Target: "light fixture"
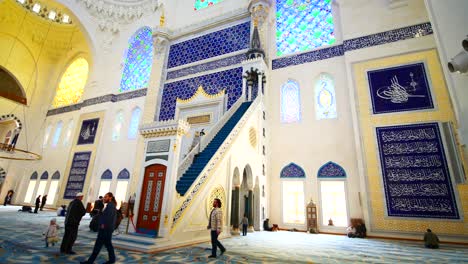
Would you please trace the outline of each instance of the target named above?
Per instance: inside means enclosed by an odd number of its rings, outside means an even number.
[[[20,4],[25,4],[26,0],[17,0],[17,2],[22,3]]]
[[[39,13],[41,8],[41,5],[39,3],[35,3],[32,8],[32,11],[36,13]]]
[[[68,15],[64,14],[62,18],[62,22],[65,23],[69,23],[70,21],[70,17]]]
[[[54,20],[56,17],[57,13],[55,11],[51,10],[48,14],[48,18],[51,20]]]

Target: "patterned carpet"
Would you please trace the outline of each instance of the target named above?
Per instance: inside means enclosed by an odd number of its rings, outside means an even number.
[[[351,239],[344,236],[318,235],[284,231],[282,232],[258,232],[250,234],[246,237],[240,236],[222,240],[227,250],[225,254],[217,259],[208,259],[210,245],[206,243],[153,254],[145,254],[116,249],[117,263],[267,263],[435,263],[468,263],[468,246],[442,244],[440,249],[434,250],[424,248],[422,243],[415,242],[374,239]],[[0,263],[76,263],[87,258],[91,252],[96,234],[88,231],[89,218],[83,219],[74,249],[79,254],[72,256],[59,254],[59,244],[45,249],[41,234],[46,228],[49,221],[56,214],[51,211],[46,211],[35,214],[17,212],[18,207],[6,207],[0,206]],[[103,249],[96,263],[101,263],[107,260],[107,251]],[[59,225],[63,227],[64,218],[57,218]],[[64,234],[61,228],[60,237]]]

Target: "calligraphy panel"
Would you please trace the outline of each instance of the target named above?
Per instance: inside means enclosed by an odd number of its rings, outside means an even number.
[[[382,127],[376,127],[377,137],[388,216],[451,219],[460,219],[452,184],[438,124],[434,123],[420,124]]]
[[[147,148],[146,153],[155,153],[168,152],[170,148],[170,139],[167,139],[165,140],[149,141],[147,145]]]
[[[77,146],[78,145],[91,144],[95,143],[94,142],[97,131],[99,120],[99,118],[94,118],[96,119],[83,120],[78,138]]]
[[[373,109],[373,114],[378,114],[396,112],[421,110],[434,108],[429,84],[424,63],[416,63],[407,65],[369,71],[367,73]]]
[[[67,183],[64,194],[64,199],[74,199],[77,193],[83,191],[84,184],[92,152],[76,152],[74,155],[71,166]]]

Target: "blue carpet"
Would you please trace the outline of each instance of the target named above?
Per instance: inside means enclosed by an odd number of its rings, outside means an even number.
[[[226,253],[216,259],[208,259],[210,243],[205,243],[152,254],[147,254],[116,249],[117,263],[248,263],[386,263],[390,264],[399,263],[468,263],[468,246],[441,244],[441,248],[436,250],[424,248],[422,242],[400,241],[377,239],[352,239],[345,236],[339,236],[320,234],[319,235],[294,232],[261,232],[249,233],[246,237],[240,236],[225,239],[221,241],[227,249]],[[77,263],[84,260],[91,254],[96,234],[88,230],[90,218],[82,219],[77,241],[73,249],[79,254],[71,256],[58,254],[59,245],[45,249],[41,235],[51,218],[55,217],[53,212],[42,212],[38,214],[20,213],[16,212],[17,208],[0,206],[0,263]],[[95,263],[102,263],[107,260],[107,251],[103,248]],[[57,218],[59,225],[63,226],[63,218]],[[63,228],[58,233],[63,237]]]
[[[243,102],[240,106],[236,111],[226,123],[215,136],[211,142],[207,145],[205,149],[195,156],[192,164],[177,182],[176,186],[176,190],[182,197],[187,192],[190,187],[200,174],[214,154],[216,153],[219,148],[236,125],[248,109],[252,102]]]

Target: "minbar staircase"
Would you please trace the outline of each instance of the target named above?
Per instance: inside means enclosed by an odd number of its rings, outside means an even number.
[[[179,194],[183,196],[188,190],[193,183],[197,178],[213,156],[217,151],[222,144],[248,109],[252,102],[243,102],[236,111],[226,123],[219,131],[216,135],[209,143],[204,150],[197,154],[194,158],[193,162],[187,170],[181,177],[177,182],[176,186],[176,190]]]

